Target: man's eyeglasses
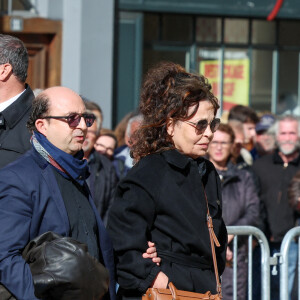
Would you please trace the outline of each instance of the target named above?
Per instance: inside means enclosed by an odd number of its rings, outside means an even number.
[[[94,114],[89,114],[85,113],[81,114],[73,113],[67,116],[46,116],[42,118],[45,119],[52,119],[50,118],[57,119],[65,119],[68,124],[71,128],[74,128],[78,126],[81,120],[81,117],[83,117],[85,121],[87,127],[91,127],[93,124],[96,118]]]
[[[189,121],[182,121],[191,125],[192,126],[197,130],[199,134],[203,134],[209,125],[210,127],[210,129],[213,133],[217,131],[219,127],[220,123],[220,119],[218,118],[214,118],[209,124],[207,120],[200,120],[200,121],[196,123]]]
[[[110,147],[108,147],[100,143],[95,143],[96,150],[100,150],[100,149],[111,155],[114,153],[114,149]]]
[[[221,142],[217,141],[213,141],[209,144],[214,147],[215,147],[219,146],[224,147],[228,146],[233,143],[230,142],[220,141]]]

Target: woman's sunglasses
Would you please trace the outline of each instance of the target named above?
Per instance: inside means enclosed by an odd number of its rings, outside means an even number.
[[[42,118],[45,119],[52,119],[50,118],[57,119],[65,119],[68,124],[71,128],[74,128],[78,126],[81,120],[81,117],[83,117],[85,121],[87,127],[91,127],[93,124],[96,118],[94,114],[89,114],[85,113],[81,114],[73,113],[67,116],[47,116]]]
[[[210,127],[210,129],[213,133],[217,131],[219,127],[220,123],[220,119],[218,118],[214,118],[209,124],[207,120],[200,120],[200,121],[196,123],[189,121],[182,121],[189,124],[195,128],[199,134],[203,134],[209,125]]]

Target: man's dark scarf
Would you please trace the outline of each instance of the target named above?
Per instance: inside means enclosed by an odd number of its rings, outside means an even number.
[[[84,154],[82,150],[77,153],[73,156],[61,150],[48,141],[48,139],[42,134],[36,131],[32,134],[31,142],[34,148],[43,158],[57,169],[63,176],[67,178],[71,178],[83,187],[85,180],[89,175],[88,164],[87,160],[83,159]]]

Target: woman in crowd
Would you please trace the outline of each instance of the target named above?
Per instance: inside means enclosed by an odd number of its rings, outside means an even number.
[[[235,137],[233,130],[228,124],[221,124],[215,133],[212,141],[209,146],[208,153],[210,161],[213,163],[221,179],[223,206],[223,217],[226,225],[251,225],[255,226],[257,224],[259,215],[259,199],[257,195],[255,185],[251,174],[247,171],[239,168],[231,162],[231,155],[234,145],[233,145]],[[247,275],[247,240],[240,239],[238,245],[238,251],[237,262],[238,266],[237,283],[237,299],[241,300],[246,299]],[[233,236],[229,235],[227,251],[226,257],[227,261],[226,267],[222,277],[223,300],[231,300],[233,297],[233,277],[232,261],[233,257],[232,248],[232,244]]]
[[[117,139],[113,131],[109,129],[105,128],[102,128],[100,132],[100,134],[94,146],[95,150],[100,153],[104,155],[111,160],[113,160],[113,158],[114,152],[118,145],[117,143]]]
[[[144,118],[143,124],[135,134],[135,142],[132,148],[132,154],[137,163],[120,183],[117,188],[115,201],[109,217],[108,229],[113,241],[116,257],[118,282],[120,286],[118,294],[123,298],[139,298],[149,287],[166,288],[170,281],[179,289],[188,291],[204,293],[210,290],[213,295],[217,293],[217,277],[214,267],[207,221],[208,208],[211,216],[216,240],[216,253],[219,276],[224,271],[227,240],[226,228],[222,219],[220,181],[213,164],[203,158],[213,137],[213,133],[217,130],[220,120],[215,118],[218,107],[218,101],[211,92],[211,88],[204,77],[186,72],[184,68],[173,63],[164,62],[151,69],[146,76],[141,93],[140,111]],[[153,241],[157,248],[157,255],[162,258],[160,266],[153,265],[151,260],[143,259],[142,254],[147,247],[147,241]]]

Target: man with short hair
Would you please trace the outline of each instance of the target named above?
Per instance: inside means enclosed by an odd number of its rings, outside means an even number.
[[[87,134],[83,144],[84,158],[87,159],[90,173],[87,183],[90,189],[94,202],[104,224],[107,224],[108,213],[114,199],[114,193],[117,182],[115,169],[110,160],[106,157],[95,150],[94,147],[96,141],[99,136],[102,125],[102,120],[103,120],[101,108],[95,103],[83,98],[88,112],[94,114],[97,120],[87,130]]]
[[[95,116],[86,112],[85,106],[80,96],[68,88],[60,87],[54,87],[46,90],[37,96],[33,102],[32,112],[27,126],[33,133],[31,142],[33,148],[13,163],[0,170],[0,282],[18,299],[35,299],[33,280],[29,266],[21,256],[21,252],[30,240],[48,231],[52,231],[62,236],[69,236],[78,241],[87,245],[89,253],[104,265],[109,270],[110,278],[109,295],[111,300],[115,300],[115,288],[114,265],[112,245],[97,211],[86,183],[86,179],[89,173],[87,163],[83,158],[82,146],[87,132],[87,128],[92,126]]]
[[[25,82],[27,77],[28,61],[28,53],[22,41],[15,37],[8,35],[0,34],[0,168],[1,168],[13,161],[30,149],[30,136],[31,136],[26,127],[26,123],[30,113],[31,105],[34,95],[31,89]]]
[[[273,115],[269,114],[265,114],[261,116],[260,120],[256,125],[256,142],[255,146],[256,150],[256,155],[255,159],[256,159],[264,155],[269,154],[273,152],[275,148],[275,138],[274,133],[270,129],[275,122],[275,118]]]
[[[291,180],[300,167],[300,157],[299,136],[300,132],[299,128],[300,124],[298,119],[292,116],[284,116],[274,123],[277,148],[273,154],[268,154],[256,160],[253,166],[253,169],[259,179],[260,185],[260,199],[266,210],[266,223],[261,225],[261,229],[265,232],[269,240],[271,255],[280,251],[280,247],[283,237],[291,228],[295,227],[296,221],[296,213],[289,204],[287,190]],[[290,247],[289,258],[289,292],[291,291],[295,272],[297,256],[297,243],[292,243]],[[279,275],[275,276],[271,276],[271,298],[274,300],[279,299]]]

